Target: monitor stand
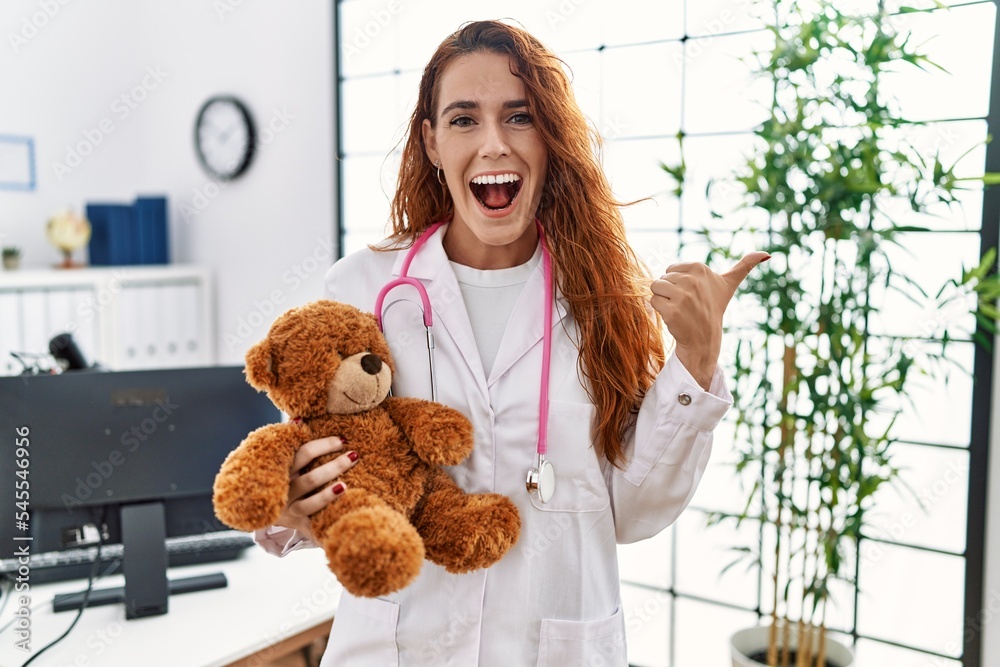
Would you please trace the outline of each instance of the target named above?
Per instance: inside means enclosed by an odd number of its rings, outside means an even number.
[[[88,607],[119,603],[125,603],[126,619],[167,614],[169,595],[226,587],[227,581],[222,572],[175,580],[167,580],[166,528],[163,502],[150,502],[122,506],[120,511],[123,548],[122,570],[125,577],[125,587],[92,590],[86,603]],[[52,608],[57,612],[78,609],[83,605],[85,592],[55,595]]]

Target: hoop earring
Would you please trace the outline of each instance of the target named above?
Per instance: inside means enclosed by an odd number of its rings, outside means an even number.
[[[442,179],[441,174],[440,164],[440,160],[436,160],[434,164],[437,170],[436,175],[437,173],[437,179],[440,185],[444,185],[447,183]]]

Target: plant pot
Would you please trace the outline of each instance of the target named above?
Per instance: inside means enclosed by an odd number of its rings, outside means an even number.
[[[15,270],[19,267],[20,263],[20,256],[8,257],[2,257],[3,268],[7,270]]]
[[[766,662],[758,662],[747,657],[768,649],[770,626],[758,626],[739,631],[732,636],[730,642],[733,667],[766,667]],[[850,667],[853,663],[853,654],[851,650],[827,635],[826,642],[826,661],[830,664],[839,667]],[[791,631],[790,636],[790,648],[794,651],[797,647],[797,632]]]

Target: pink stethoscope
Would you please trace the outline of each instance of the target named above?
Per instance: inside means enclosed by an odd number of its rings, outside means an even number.
[[[545,457],[547,446],[547,427],[549,407],[548,391],[550,370],[552,313],[552,276],[551,261],[541,224],[535,220],[542,248],[542,260],[545,292],[548,296],[544,301],[542,369],[539,396],[538,435],[535,466],[529,469],[526,480],[526,487],[529,493],[536,496],[542,503],[548,502],[554,493],[555,483],[555,474],[553,466]],[[427,291],[420,281],[407,275],[411,263],[416,253],[433,233],[447,221],[442,221],[429,226],[413,244],[404,258],[399,277],[386,284],[377,295],[374,310],[379,329],[384,333],[383,316],[383,303],[387,294],[393,289],[402,285],[410,285],[416,290],[422,303],[421,307],[426,334],[431,385],[431,400],[437,401],[437,388],[434,357],[435,344],[432,329],[432,309]]]

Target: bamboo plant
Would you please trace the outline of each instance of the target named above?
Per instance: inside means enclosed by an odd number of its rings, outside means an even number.
[[[741,229],[773,257],[752,272],[742,288],[741,305],[760,310],[752,325],[739,333],[732,364],[739,470],[750,480],[744,512],[713,518],[763,521],[760,543],[739,547],[741,558],[763,569],[772,588],[770,643],[760,661],[770,665],[825,666],[826,626],[832,584],[838,579],[856,587],[853,557],[875,499],[900,474],[893,462],[893,426],[912,378],[948,361],[948,341],[962,336],[951,323],[919,337],[941,342],[932,348],[909,339],[876,336],[872,330],[878,313],[887,300],[903,298],[941,308],[972,303],[982,324],[990,327],[998,314],[993,306],[1000,289],[992,272],[993,252],[934,295],[925,292],[915,279],[892,267],[893,248],[905,249],[907,236],[927,230],[901,223],[893,213],[901,201],[913,213],[924,214],[957,204],[969,180],[996,183],[998,175],[963,179],[937,155],[927,156],[910,142],[910,132],[922,124],[903,118],[883,90],[884,73],[906,67],[936,67],[905,34],[896,30],[881,1],[874,15],[848,15],[826,0],[809,3],[777,0],[768,26],[774,46],[757,56],[756,71],[772,84],[773,96],[769,117],[755,130],[755,149],[732,182],[745,196],[745,206],[766,213],[766,223]],[[732,237],[705,231],[709,263],[733,260]],[[683,159],[679,166],[660,165],[682,186],[684,175]],[[788,649],[794,632],[798,650]]]

